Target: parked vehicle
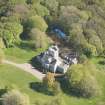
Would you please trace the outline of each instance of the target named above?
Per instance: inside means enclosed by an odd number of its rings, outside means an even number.
[[[57,28],[53,28],[52,31],[58,38],[63,40],[67,40],[67,36],[61,29]]]

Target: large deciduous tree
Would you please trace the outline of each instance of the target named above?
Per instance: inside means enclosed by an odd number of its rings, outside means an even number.
[[[37,15],[35,16],[33,16],[28,19],[25,25],[26,25],[26,27],[30,29],[35,28],[39,29],[40,31],[45,32],[48,27],[48,26],[42,17],[41,17]]]
[[[35,48],[41,48],[46,49],[48,47],[49,41],[48,37],[47,36],[44,32],[42,32],[38,29],[37,28],[33,28],[30,33],[29,35],[31,39],[34,43],[35,44]]]
[[[42,4],[46,6],[50,11],[51,14],[53,15],[57,13],[59,5],[59,2],[56,0],[42,0]]]
[[[10,46],[14,43],[19,42],[20,38],[20,34],[23,32],[23,28],[22,25],[16,22],[7,22],[5,23],[4,24],[4,28],[2,32],[2,36],[5,42],[7,48],[8,47]]]
[[[97,82],[93,74],[90,73],[96,69],[94,66],[89,67],[86,65],[87,63],[83,65],[82,64],[74,65],[71,66],[67,73],[68,80],[69,82],[69,87],[71,88],[69,88],[75,95],[80,96],[87,97],[91,97],[99,95],[101,93]]]
[[[105,43],[104,38],[105,40],[104,36],[105,38],[104,32],[105,32],[103,27],[105,27],[103,18],[102,17],[105,17],[100,15],[100,11],[103,14],[104,13],[102,9],[96,6],[94,8],[92,7],[88,7],[87,10],[83,9],[85,10],[78,9],[75,5],[73,6],[62,6],[60,11],[62,12],[60,12],[59,21],[61,26],[65,28],[64,29],[68,34],[70,39],[70,43],[72,43],[69,45],[73,45],[78,51],[78,49],[84,51],[84,49],[88,49],[89,53],[90,52],[94,52],[95,56],[97,54],[99,54],[103,52],[103,48],[105,44],[103,43]],[[101,17],[100,19],[99,17],[99,20],[97,15],[101,16]],[[95,51],[95,48],[96,50],[96,51],[95,53]],[[94,9],[95,8],[97,9]],[[94,15],[96,16],[93,16]],[[90,51],[89,50],[90,50],[92,51]],[[93,51],[92,50],[94,50],[94,51]]]

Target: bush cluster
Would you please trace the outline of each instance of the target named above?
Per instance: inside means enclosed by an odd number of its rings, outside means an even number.
[[[73,92],[73,94],[78,95],[76,96],[90,97],[94,97],[100,95],[101,93],[99,86],[95,77],[90,71],[93,71],[88,69],[95,69],[93,68],[88,68],[88,66],[80,64],[77,65],[75,65],[71,66],[67,73],[67,75],[69,83],[69,90]]]

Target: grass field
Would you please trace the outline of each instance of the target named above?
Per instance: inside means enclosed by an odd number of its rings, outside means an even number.
[[[29,74],[16,68],[9,65],[0,65],[0,87],[3,88],[5,86],[11,86],[11,85],[15,87],[20,90],[20,91],[29,95],[31,102],[32,103],[33,103],[37,100],[44,101],[49,101],[53,99],[54,98],[56,97],[46,95],[42,93],[37,92],[31,89],[30,87],[30,83],[36,82],[40,82],[36,78]],[[96,73],[96,77],[100,86],[101,88],[102,86],[102,93],[103,93],[102,95],[92,99],[88,99],[80,98],[73,96],[68,95],[64,93],[62,93],[61,98],[62,96],[63,104],[61,105],[98,105],[99,102],[104,103],[105,101],[105,72],[103,71],[97,71]]]
[[[94,57],[90,59],[96,66],[98,68],[96,69],[103,70],[105,71],[105,65],[103,63],[103,65],[98,62],[103,61],[105,61],[105,58],[99,57]]]
[[[0,87],[9,86],[13,85],[14,86],[24,93],[28,94],[30,98],[31,102],[32,103],[34,103],[36,100],[43,101],[49,101],[55,98],[56,97],[46,95],[42,93],[37,92],[31,89],[30,87],[30,83],[36,82],[40,81],[36,79],[36,78],[29,74],[9,65],[0,65]],[[100,61],[104,60],[104,58],[101,58],[95,57],[90,59],[96,66],[99,70],[95,71],[96,76],[96,80],[97,79],[102,91],[102,95],[95,98],[90,99],[80,98],[74,96],[68,95],[67,94],[62,92],[61,97],[63,101],[63,104],[61,105],[102,105],[100,104],[105,105],[105,65],[100,65],[99,62]],[[43,49],[38,49],[37,51],[33,51],[29,49],[22,49],[17,47],[15,48],[9,48],[4,50],[6,55],[6,59],[19,63],[23,63],[28,62],[34,57],[39,54],[42,50]]]
[[[35,51],[28,49],[22,49],[18,47],[14,47],[16,48],[10,48],[4,49],[5,55],[6,55],[6,59],[19,63],[24,63],[28,62],[34,57],[39,54],[40,54],[40,52],[44,51],[41,49],[33,50]]]
[[[43,101],[47,99],[45,98],[49,99],[51,97],[48,97],[48,96],[37,92],[31,89],[30,86],[31,83],[39,82],[40,81],[36,79],[36,78],[29,74],[23,71],[19,70],[19,69],[9,65],[0,65],[0,88],[4,88],[6,86],[14,87],[18,89],[22,92],[28,94],[32,103],[36,102],[34,101],[37,100],[43,99]]]

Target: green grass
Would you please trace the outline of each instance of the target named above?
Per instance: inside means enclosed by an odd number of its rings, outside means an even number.
[[[12,86],[18,89],[22,92],[28,94],[32,103],[33,103],[37,100],[39,100],[43,99],[43,101],[46,101],[46,99],[51,99],[51,97],[48,97],[48,96],[35,91],[30,88],[30,83],[35,82],[39,82],[39,80],[38,80],[33,76],[30,74],[28,74],[28,73],[21,70],[19,70],[19,69],[9,65],[0,65],[0,88],[4,88],[6,86],[10,86],[10,87]]]
[[[29,49],[23,49],[16,47],[12,48],[10,48],[4,49],[4,50],[6,57],[6,59],[19,63],[24,63],[29,62],[32,58],[36,56],[41,52],[44,51],[42,49],[38,49],[34,51]]]
[[[90,59],[95,65],[96,65],[97,69],[101,70],[105,70],[105,65],[99,64],[99,62],[105,60],[105,58],[99,57],[94,57]]]
[[[20,91],[29,95],[31,102],[32,103],[34,103],[36,100],[45,101],[47,102],[53,99],[55,97],[46,95],[45,94],[34,91],[30,88],[30,83],[35,82],[39,82],[39,80],[38,80],[34,77],[32,75],[20,70],[19,69],[9,65],[0,65],[0,87],[8,86],[12,86],[11,85],[15,87],[20,90]],[[98,71],[97,69],[96,73],[96,77],[100,86],[101,88],[102,86],[102,93],[103,93],[102,95],[95,98],[90,99],[80,98],[73,96],[68,95],[64,93],[62,93],[61,98],[62,96],[63,104],[61,105],[95,105],[100,102],[105,102],[105,72],[103,71]]]
[[[18,89],[24,93],[28,94],[30,98],[32,103],[33,103],[37,100],[44,101],[49,101],[53,99],[54,98],[53,96],[49,96],[42,93],[38,93],[38,92],[32,90],[29,86],[29,85],[31,82],[35,82],[40,81],[31,75],[16,68],[8,65],[1,65],[0,68],[0,86],[2,86],[2,87],[6,85],[6,86],[13,85],[17,87]],[[101,102],[105,102],[105,70],[105,65],[101,65],[100,66],[99,61],[104,60],[104,58],[95,57],[90,59],[96,66],[99,70],[95,71],[96,76],[96,80],[97,78],[99,84],[102,89],[102,95],[95,98],[90,99],[80,98],[73,96],[68,95],[64,93],[63,92],[61,96],[63,101],[63,105],[96,105]],[[4,51],[6,55],[6,59],[19,63],[23,63],[28,62],[34,57],[39,54],[42,50],[43,49],[38,49],[37,51],[33,51],[29,49],[23,49],[16,47],[14,48],[9,48],[4,50]]]
[[[24,63],[28,62],[34,57],[38,55],[42,52],[46,50],[47,48],[46,49],[40,48],[35,49],[35,48],[34,44],[30,41],[21,41],[21,42],[13,47],[9,48],[5,48],[4,50],[6,58],[6,59],[19,63]]]

